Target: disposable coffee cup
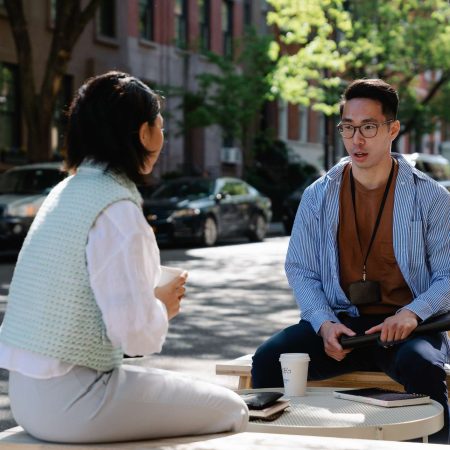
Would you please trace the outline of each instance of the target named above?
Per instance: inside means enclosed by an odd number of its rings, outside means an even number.
[[[161,276],[157,286],[162,286],[170,282],[178,276],[182,274],[185,270],[180,268],[165,266],[161,265]]]
[[[308,367],[310,359],[309,355],[305,353],[284,353],[280,355],[279,360],[281,364],[282,375],[284,384],[285,394],[287,396],[306,396],[306,387],[308,371]]]

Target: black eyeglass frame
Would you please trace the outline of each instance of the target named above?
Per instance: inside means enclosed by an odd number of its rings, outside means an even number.
[[[372,122],[368,122],[363,124],[359,126],[354,126],[350,124],[340,122],[336,127],[339,133],[342,137],[344,139],[351,139],[355,136],[356,129],[359,129],[360,134],[365,138],[371,139],[372,138],[376,137],[378,130],[381,126],[395,121],[397,119],[390,119],[388,120],[380,123]],[[376,126],[376,130],[374,135],[372,136],[366,136],[362,130],[362,126],[363,127],[368,125],[372,125]],[[353,134],[352,132],[351,136],[345,137],[343,135],[343,131],[344,131],[342,127],[344,124],[349,127],[353,128]]]

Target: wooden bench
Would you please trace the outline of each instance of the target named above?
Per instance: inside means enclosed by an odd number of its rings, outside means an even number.
[[[230,433],[139,441],[131,442],[100,444],[80,444],[76,445],[64,444],[54,444],[34,439],[24,432],[20,426],[0,433],[0,449],[5,450],[65,450],[69,449],[76,450],[120,450],[204,450],[285,450],[289,449],[302,450],[325,450],[348,449],[381,450],[413,450],[418,448],[416,443],[372,440],[295,435],[247,432],[235,434]],[[420,444],[422,450],[431,450],[446,449],[447,447],[434,444]]]
[[[389,389],[404,390],[401,385],[382,372],[372,372],[357,371],[320,381],[308,381],[308,387],[352,387],[356,388],[365,387],[383,387]],[[216,375],[239,376],[238,389],[248,389],[252,388],[251,375],[252,353],[233,360],[216,364]],[[447,382],[450,387],[450,370],[446,370],[447,374]]]

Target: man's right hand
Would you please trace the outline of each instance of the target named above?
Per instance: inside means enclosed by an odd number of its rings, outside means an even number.
[[[340,323],[336,323],[329,321],[325,321],[320,328],[319,333],[322,338],[324,342],[324,349],[327,355],[332,358],[338,361],[342,361],[345,357],[352,349],[343,349],[339,342],[339,337],[342,335],[353,336],[357,334],[351,330],[344,325]]]

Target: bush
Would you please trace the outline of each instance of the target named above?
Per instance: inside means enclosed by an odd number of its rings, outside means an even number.
[[[254,166],[246,169],[244,178],[257,189],[269,197],[272,202],[273,216],[274,220],[280,220],[282,212],[282,205],[285,198],[308,178],[318,172],[317,168],[305,162],[295,163],[290,163],[288,157],[288,149],[285,143],[279,140],[272,140],[265,137],[261,137],[255,140],[254,155]]]

